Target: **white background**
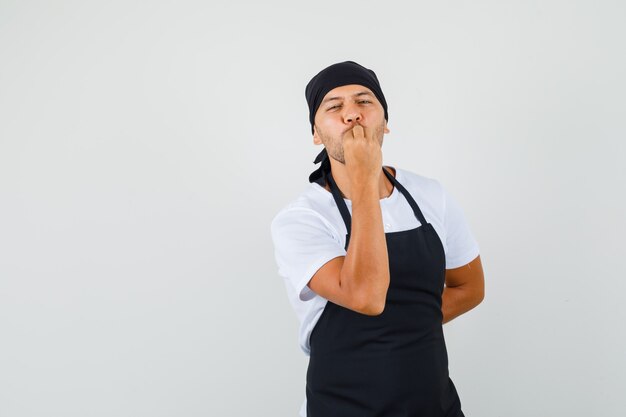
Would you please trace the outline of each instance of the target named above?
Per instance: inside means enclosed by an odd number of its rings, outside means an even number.
[[[313,146],[304,91],[308,79],[332,63],[351,59],[376,71],[389,104],[389,134],[385,136],[382,161],[439,180],[460,203],[480,247],[486,278],[486,299],[477,308],[445,325],[451,371],[467,417],[621,416],[626,376],[624,246],[625,222],[626,8],[624,1],[502,1],[312,2],[120,1],[0,1],[0,417],[49,416],[295,416],[302,401],[307,360],[297,346],[297,323],[275,263],[269,227],[274,214],[306,187],[319,147]]]

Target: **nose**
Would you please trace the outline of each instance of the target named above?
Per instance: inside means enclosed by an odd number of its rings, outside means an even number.
[[[345,124],[346,123],[350,123],[361,122],[362,118],[362,116],[358,108],[357,107],[353,107],[347,106],[345,110],[344,117]]]

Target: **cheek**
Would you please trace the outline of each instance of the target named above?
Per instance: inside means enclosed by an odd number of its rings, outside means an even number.
[[[336,123],[337,122],[337,118],[332,116],[333,115],[328,115],[323,118],[322,118],[317,122],[322,126],[330,126]]]
[[[322,132],[324,132],[328,134],[336,134],[341,131],[344,127],[342,123],[341,122],[336,120],[327,119],[322,121],[321,122],[318,126]]]

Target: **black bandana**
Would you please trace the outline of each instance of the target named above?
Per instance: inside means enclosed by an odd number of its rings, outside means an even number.
[[[307,85],[305,90],[305,94],[309,109],[309,118],[313,134],[314,117],[325,95],[334,88],[345,85],[355,84],[362,85],[370,89],[378,99],[384,109],[384,118],[388,120],[387,104],[376,75],[373,71],[362,66],[352,61],[347,61],[335,64],[324,69],[311,79]],[[321,185],[326,184],[326,175],[330,170],[330,161],[325,147],[317,156],[314,161],[315,164],[322,162],[321,166],[310,174],[309,178],[309,182],[316,182]]]

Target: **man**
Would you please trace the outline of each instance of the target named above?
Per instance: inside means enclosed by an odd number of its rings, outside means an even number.
[[[323,164],[309,176],[310,187],[275,216],[271,228],[279,274],[284,278],[290,300],[300,320],[300,347],[310,357],[306,380],[306,399],[300,411],[302,417],[462,417],[461,402],[448,372],[448,361],[442,325],[478,305],[484,297],[484,281],[478,246],[466,223],[461,209],[437,181],[396,167],[382,166],[382,145],[384,133],[389,133],[387,105],[375,72],[351,61],[330,65],[312,78],[305,89],[314,143],[325,147],[314,162]]]

